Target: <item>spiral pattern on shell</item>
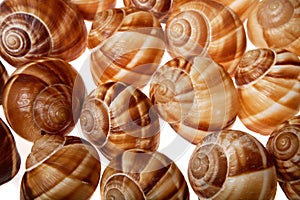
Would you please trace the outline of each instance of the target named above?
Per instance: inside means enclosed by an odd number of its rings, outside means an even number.
[[[85,137],[95,145],[107,159],[111,159],[126,150],[131,149],[142,149],[150,151],[154,151],[158,148],[160,135],[160,129],[159,118],[152,106],[151,100],[141,91],[135,87],[126,85],[122,83],[114,83],[110,82],[99,86],[88,95],[84,101],[80,119],[81,128]]]
[[[298,163],[300,162],[300,116],[296,116],[281,124],[274,130],[269,139],[267,143],[267,148],[270,154],[274,157],[277,174],[277,178],[280,185],[286,195],[290,199],[296,199],[300,198],[300,192],[299,188],[300,182],[300,167]]]
[[[0,145],[1,149],[0,160],[0,185],[7,183],[9,181],[16,176],[20,168],[21,160],[13,135],[9,128],[1,118],[0,121]]]
[[[170,0],[123,0],[125,6],[130,7],[135,7],[140,9],[149,11],[153,13],[161,22],[165,22],[166,19],[171,8],[172,1]]]
[[[239,111],[238,115],[245,126],[251,130],[264,135],[270,135],[277,126],[298,113],[300,109],[300,60],[296,54],[283,50],[275,50],[261,48],[248,51],[241,60],[235,77],[241,109]]]
[[[260,3],[250,15],[249,14],[247,25],[247,30],[249,38],[254,45],[258,47],[271,48],[282,48],[294,53],[300,56],[300,32],[298,28],[300,25],[300,19],[299,15],[300,9],[300,5],[298,0],[265,0],[260,2]]]
[[[74,136],[68,136],[64,137],[59,135],[44,135],[44,136],[36,140],[26,161],[26,170],[23,176],[21,184],[21,192],[20,196],[21,200],[38,199],[60,200],[67,199],[85,200],[90,198],[94,192],[100,179],[100,172],[101,168],[100,159],[95,148],[90,144],[82,139]]]
[[[264,146],[255,138],[247,133],[235,130],[225,130],[223,131],[213,133],[205,137],[203,141],[197,145],[190,159],[188,169],[188,176],[192,187],[200,199],[208,199],[217,200],[232,199],[230,200],[245,199],[249,200],[258,199],[274,199],[277,185],[275,167],[270,156]]]
[[[153,152],[133,150],[129,150],[119,155],[111,161],[103,173],[100,184],[101,199],[105,200],[108,199],[122,199],[126,200],[137,199],[152,199],[161,200],[168,199],[189,200],[189,194],[188,187],[183,175],[175,163],[162,153],[157,152]]]
[[[92,51],[90,57],[92,75],[96,84],[100,84],[112,81],[115,82],[121,82],[141,88],[147,84],[155,70],[156,70],[160,63],[165,50],[163,30],[157,18],[147,11],[143,11],[135,8],[116,8],[114,9],[109,9],[105,11],[97,13],[88,37],[88,46]]]
[[[197,55],[205,56],[209,56],[224,67],[233,76],[236,67],[246,49],[246,37],[244,28],[242,23],[238,16],[230,9],[222,4],[214,1],[206,0],[194,0],[182,3],[173,10],[170,15],[166,24],[166,39],[168,52],[174,57],[181,56],[186,58]]]
[[[70,61],[75,59],[81,55],[86,48],[87,32],[83,19],[72,6],[63,0],[43,1],[33,0],[29,1],[19,0],[5,0],[1,3],[0,10],[0,55],[9,63],[14,67],[18,67],[34,59],[42,57],[55,57]],[[57,10],[59,10],[59,14],[57,14]]]
[[[4,113],[9,124],[14,131],[22,137],[30,141],[33,141],[45,133],[52,134],[67,134],[72,130],[80,114],[81,105],[84,99],[85,91],[85,87],[83,81],[78,73],[71,65],[64,61],[56,58],[45,58],[27,64],[17,69],[10,77],[3,91],[3,105]]]
[[[230,127],[235,121],[239,108],[237,94],[234,84],[229,74],[219,65],[211,59],[203,57],[194,57],[192,60],[188,61],[181,57],[178,57],[171,60],[159,68],[153,76],[150,85],[150,97],[159,114],[165,121],[169,123],[174,130],[187,140],[195,144],[202,140],[208,133],[221,130]]]

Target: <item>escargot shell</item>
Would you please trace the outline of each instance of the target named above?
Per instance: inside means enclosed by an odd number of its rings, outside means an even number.
[[[64,61],[56,58],[45,58],[27,64],[18,68],[10,77],[3,91],[3,105],[4,113],[9,124],[14,131],[22,137],[30,141],[33,141],[45,133],[52,134],[67,134],[72,130],[76,122],[79,117],[81,105],[84,99],[85,90],[83,82],[76,70],[71,65]]]
[[[300,15],[299,17],[300,7],[299,0],[265,0],[260,2],[260,3],[255,9],[249,16],[247,24],[247,30],[249,38],[254,45],[261,48],[282,48],[294,53],[300,56],[300,33],[299,29],[300,25]]]
[[[223,67],[214,62],[212,59],[204,57],[194,57],[192,60],[188,61],[181,57],[170,60],[156,71],[150,84],[150,97],[159,114],[165,121],[169,123],[174,130],[189,141],[196,144],[201,140],[209,133],[230,127],[236,119],[239,107],[236,89],[230,75],[225,71]]]
[[[165,22],[166,19],[169,12],[171,8],[172,1],[170,0],[123,0],[125,6],[130,7],[135,7],[143,10],[147,10],[153,13],[161,22]]]
[[[167,199],[174,200],[189,200],[189,193],[187,184],[181,172],[174,162],[162,153],[157,152],[153,152],[133,150],[129,150],[119,155],[111,161],[103,173],[100,184],[101,199],[105,200],[108,199],[121,199],[128,200],[137,199],[142,200],[150,199],[163,200]]]
[[[174,57],[181,56],[186,58],[192,56],[198,55],[203,56],[207,55],[223,66],[231,75],[233,75],[236,67],[246,49],[246,34],[242,23],[238,16],[232,10],[220,3],[209,0],[194,0],[182,3],[173,10],[170,15],[166,24],[166,30],[165,32],[168,52]]]
[[[56,57],[68,61],[74,60],[82,54],[86,47],[87,35],[87,31],[83,19],[70,4],[62,0],[43,1],[35,0],[4,0],[0,6],[0,55],[9,63],[14,67],[18,67],[34,59],[41,57]]]
[[[8,79],[8,74],[6,69],[4,65],[0,62],[0,104],[2,104],[2,94],[4,86],[6,83]]]
[[[263,49],[261,48],[248,51],[244,56],[239,64],[235,79],[238,90],[238,94],[241,108],[240,109],[238,115],[244,125],[249,129],[264,135],[270,135],[277,126],[298,113],[300,109],[300,60],[296,54],[283,50],[279,50]]]
[[[164,33],[159,21],[154,15],[147,11],[143,11],[136,8],[117,8],[113,9],[109,9],[105,11],[97,13],[88,37],[88,47],[92,50],[90,58],[92,75],[96,84],[100,84],[112,81],[115,82],[121,82],[141,88],[146,85],[151,78],[152,75],[159,65],[163,56],[165,47],[164,42]]]
[[[299,190],[300,182],[300,167],[298,163],[300,162],[300,116],[296,116],[281,124],[274,130],[269,139],[267,143],[267,149],[272,156],[274,157],[278,180],[281,187],[289,199],[300,199],[300,188]]]
[[[84,102],[80,118],[81,129],[86,138],[99,148],[99,149],[109,160],[126,150],[131,149],[143,149],[151,151],[155,151],[158,147],[159,143],[160,130],[159,119],[152,106],[151,100],[140,90],[132,86],[128,86],[121,83],[111,83],[113,82],[100,85],[87,96]]]
[[[200,143],[196,147],[190,159],[188,169],[188,176],[192,187],[200,199],[223,200],[229,199],[234,200],[243,199],[247,200],[260,199],[274,199],[277,187],[276,172],[274,164],[270,156],[264,146],[255,138],[247,133],[235,130],[223,130],[223,131],[210,134]]]
[[[21,188],[21,192],[20,196],[21,200],[38,199],[60,200],[67,199],[85,200],[90,198],[94,192],[100,179],[100,169],[101,171],[100,159],[95,148],[86,141],[77,137],[71,136],[45,135],[37,140],[36,140],[26,161],[26,171],[22,177]]]
[[[1,152],[0,157],[0,185],[6,183],[16,176],[20,168],[21,160],[15,141],[14,137],[8,126],[6,125],[2,119],[0,119],[0,148]]]

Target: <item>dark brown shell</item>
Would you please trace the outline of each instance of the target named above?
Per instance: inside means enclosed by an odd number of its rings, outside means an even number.
[[[4,86],[6,83],[8,79],[8,74],[6,69],[4,65],[0,62],[0,104],[2,104],[2,94]]]
[[[300,116],[296,116],[281,124],[274,130],[269,139],[267,143],[267,148],[270,154],[274,157],[278,180],[281,187],[289,199],[300,199],[300,191],[299,187],[300,183],[300,168],[299,164],[300,160]]]
[[[34,59],[42,57],[53,57],[60,58],[66,61],[70,61],[75,59],[81,55],[86,49],[87,35],[87,30],[83,19],[75,9],[70,4],[63,0],[44,1],[36,0],[4,0],[0,6],[0,36],[1,40],[0,45],[0,55],[9,63],[14,67],[18,67]]]
[[[101,168],[100,159],[95,148],[86,141],[78,137],[73,136],[45,135],[37,140],[36,140],[26,161],[26,171],[23,176],[21,184],[21,190],[20,199],[23,200],[39,199],[58,200],[72,199],[81,200],[85,200],[90,198],[94,192],[100,179],[100,172]]]
[[[270,200],[275,198],[277,183],[275,167],[270,155],[262,144],[254,137],[244,132],[235,130],[224,130],[220,132],[213,133],[204,138],[203,142],[199,143],[196,147],[190,159],[188,169],[188,175],[191,186],[200,199],[221,200],[237,200],[241,199],[246,200],[260,199],[265,200]]]
[[[15,141],[12,133],[9,128],[4,122],[1,118],[0,121],[0,152],[1,150],[0,159],[0,185],[1,185],[11,180],[18,172],[20,168],[21,160],[19,153],[17,149]]]
[[[27,64],[17,69],[10,77],[4,89],[2,100],[4,113],[8,122],[13,130],[22,137],[30,141],[33,141],[46,133],[51,134],[67,134],[72,130],[79,117],[82,102],[84,101],[85,89],[84,84],[80,76],[77,72],[71,65],[64,61],[56,58],[45,58]]]
[[[162,153],[156,152],[129,150],[119,155],[111,161],[103,173],[100,184],[100,189],[101,199],[105,200],[112,199],[124,199],[129,200],[133,199],[146,200],[150,199],[161,200],[189,200],[189,193],[188,186],[183,175],[175,163]]]

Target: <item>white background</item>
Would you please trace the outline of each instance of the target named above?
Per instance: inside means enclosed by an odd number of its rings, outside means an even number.
[[[189,159],[192,152],[195,146],[192,145],[180,138],[178,136],[166,123],[162,123],[161,132],[161,143],[159,149],[159,151],[163,153],[175,161],[178,166],[188,182],[187,173],[187,168]],[[21,168],[17,175],[9,182],[1,186],[0,187],[0,199],[5,199],[16,200],[20,198],[19,195],[21,179],[25,170],[25,160],[31,149],[32,143],[27,141],[20,137],[12,131],[15,137],[17,147],[22,159]],[[87,74],[90,72],[82,68],[88,69],[87,64],[88,63],[87,59],[89,54],[89,50],[85,50],[87,51],[79,58],[71,63],[76,69],[82,73]],[[232,128],[244,131],[254,136],[258,139],[265,145],[268,139],[268,136],[262,136],[249,130],[244,127],[238,119],[237,119]],[[282,200],[287,199],[285,195],[281,189],[278,184],[276,196],[276,200]],[[100,200],[100,190],[98,185],[97,189],[92,197],[93,200]],[[14,68],[8,65],[5,61],[1,60],[6,67],[9,74],[11,74],[14,70]],[[71,135],[81,136],[81,135],[79,126],[77,125]],[[108,162],[102,155],[101,158],[102,165],[101,174]],[[171,147],[170,145],[173,144],[175,139],[177,140],[180,139],[179,144],[180,142],[182,148],[178,148],[178,146]],[[190,200],[196,200],[197,198],[195,194],[190,187]],[[6,122],[3,112],[2,105],[0,108],[0,115],[2,119]],[[116,8],[124,6],[122,0],[118,0]],[[248,40],[248,45],[247,49],[253,49],[254,47]],[[162,63],[163,64],[170,58],[166,55]],[[90,29],[91,22],[86,22],[88,30]],[[147,94],[147,88],[143,91]],[[84,80],[87,80],[87,77],[84,77]],[[93,87],[93,85],[89,85],[88,87]],[[94,88],[88,88],[89,91]],[[180,149],[180,152],[177,150]]]

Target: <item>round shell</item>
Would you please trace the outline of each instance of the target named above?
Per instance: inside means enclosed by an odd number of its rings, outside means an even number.
[[[155,151],[159,147],[160,129],[159,118],[152,106],[151,100],[140,90],[132,86],[128,86],[121,83],[114,83],[110,82],[99,86],[88,95],[84,102],[80,118],[81,129],[85,137],[95,145],[109,160],[126,150],[131,149],[143,149],[151,151]]]
[[[211,59],[203,57],[195,57],[192,61],[188,61],[181,57],[178,57],[171,60],[157,70],[152,79],[150,85],[150,97],[159,114],[165,121],[169,123],[174,130],[187,140],[195,144],[202,140],[208,133],[227,128],[234,123],[239,109],[237,94],[234,84],[229,74],[219,65]]]
[[[258,49],[247,51],[242,59],[238,67],[235,79],[238,90],[238,94],[241,108],[240,109],[238,115],[244,125],[251,130],[264,135],[270,135],[277,126],[298,113],[300,109],[300,60],[296,54],[284,50]]]
[[[20,200],[40,199],[59,200],[68,199],[85,200],[90,198],[94,192],[100,180],[100,172],[101,168],[100,159],[95,148],[86,141],[77,137],[71,136],[45,135],[37,140],[36,140],[26,161],[26,171],[22,177]]]
[[[290,199],[300,199],[300,191],[299,187],[300,183],[300,167],[298,163],[300,162],[300,116],[296,116],[281,124],[277,127],[271,135],[269,139],[267,144],[267,148],[270,154],[274,157],[277,174],[277,178],[280,185],[286,195]]]
[[[4,0],[0,6],[0,55],[9,63],[14,67],[18,67],[32,60],[41,57],[56,57],[68,61],[74,60],[82,54],[86,47],[87,35],[87,31],[83,19],[72,6],[63,0],[47,1],[32,0],[28,1],[20,0]]]
[[[101,84],[112,81],[115,82],[121,82],[141,88],[147,84],[155,70],[158,68],[165,50],[163,30],[157,18],[149,12],[136,9],[136,8],[118,8],[113,9],[109,9],[105,11],[97,13],[88,37],[88,46],[91,50],[90,60],[91,64],[91,70],[93,78],[96,84]]]
[[[300,15],[299,17],[300,7],[299,0],[264,0],[257,6],[249,16],[247,24],[247,30],[249,38],[254,45],[258,47],[271,48],[282,48],[292,52],[300,56],[300,33],[299,29],[300,25]]]
[[[100,184],[101,199],[105,200],[108,199],[119,199],[130,200],[135,199],[144,200],[148,199],[163,200],[167,199],[174,200],[189,200],[189,194],[188,187],[183,175],[175,163],[162,153],[156,152],[129,150],[119,155],[111,161],[103,173]]]
[[[234,200],[242,199],[249,200],[258,199],[267,200],[274,199],[276,192],[277,184],[275,167],[269,154],[262,144],[254,137],[244,132],[232,130],[225,130],[220,132],[216,132],[209,135],[200,143],[196,147],[190,159],[188,167],[188,175],[191,186],[200,199],[223,200],[229,199]]]
[[[84,99],[85,92],[84,83],[75,69],[69,64],[62,60],[54,58],[45,58],[29,63],[19,68],[11,75],[4,88],[2,100],[4,113],[9,124],[14,131],[22,137],[30,141],[33,141],[46,133],[51,134],[67,134],[72,130],[76,122],[79,117],[81,105]]]
[[[16,176],[20,168],[21,160],[18,150],[16,146],[15,140],[9,128],[4,122],[1,118],[0,121],[0,148],[1,152],[0,157],[0,185],[6,183]]]
[[[195,0],[182,3],[173,10],[170,15],[166,24],[166,30],[165,32],[168,52],[174,57],[181,56],[186,58],[192,56],[199,55],[204,56],[208,55],[218,63],[221,64],[232,76],[234,73],[237,65],[246,49],[246,34],[242,23],[238,16],[232,10],[220,3],[209,0]]]

